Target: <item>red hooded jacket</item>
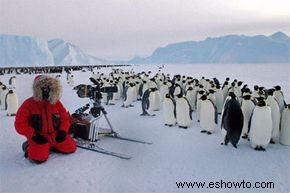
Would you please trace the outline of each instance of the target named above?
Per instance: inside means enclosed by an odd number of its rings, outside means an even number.
[[[67,134],[70,126],[70,118],[69,114],[62,104],[59,100],[60,96],[60,90],[61,90],[59,82],[55,79],[47,76],[42,75],[37,77],[34,81],[33,88],[33,96],[24,101],[18,110],[16,116],[15,121],[15,125],[16,131],[20,134],[25,136],[30,141],[35,133],[45,136],[51,144],[55,144],[55,137],[58,130],[64,130]],[[50,86],[50,91],[48,100],[43,100],[41,88],[45,86]]]
[[[54,104],[52,104],[47,101],[36,101],[31,97],[25,101],[18,110],[17,115],[15,121],[15,125],[16,131],[20,134],[25,136],[29,141],[36,132],[44,136],[53,144],[55,137],[58,130],[63,130],[67,133],[70,126],[70,119],[68,113],[59,100]]]

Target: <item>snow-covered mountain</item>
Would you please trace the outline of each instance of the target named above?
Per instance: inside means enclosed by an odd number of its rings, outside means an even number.
[[[151,56],[144,58],[135,58],[128,62],[133,63],[286,63],[290,61],[290,38],[285,34],[281,32],[277,32],[270,36],[259,35],[255,36],[235,35],[230,35],[213,38],[208,38],[202,41],[189,41],[172,44],[156,49]]]
[[[56,39],[48,41],[43,39],[29,36],[2,35],[1,35],[0,36],[0,66],[27,66],[50,65],[70,65],[93,64],[97,64],[106,63],[106,61],[86,54],[82,49],[77,46],[65,41],[61,39]]]
[[[91,64],[102,63],[106,63],[106,61],[89,55],[85,54],[83,50],[77,46],[65,41],[61,39],[54,39],[49,41],[48,42],[48,46],[54,57],[54,63],[58,65],[73,64]]]
[[[36,66],[41,65],[54,65],[54,57],[49,48],[48,47],[48,43],[46,40],[38,38],[27,36],[2,35],[0,35],[0,66],[26,65]]]

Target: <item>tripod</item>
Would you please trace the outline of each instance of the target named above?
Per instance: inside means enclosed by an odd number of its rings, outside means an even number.
[[[88,116],[87,117],[90,124],[88,139],[91,143],[97,142],[99,138],[98,139],[99,135],[104,135],[117,136],[117,133],[114,131],[112,126],[107,116],[107,113],[99,100],[93,100],[93,105],[90,109],[91,104],[90,106],[90,103],[88,103],[82,107],[76,110],[75,113],[80,114],[87,115],[87,114],[83,113],[87,110],[88,110],[90,107],[89,113]],[[102,116],[103,114],[105,118],[105,119],[109,126],[109,129],[101,128],[99,123]]]

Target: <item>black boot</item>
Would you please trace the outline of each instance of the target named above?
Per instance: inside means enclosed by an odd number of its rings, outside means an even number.
[[[23,142],[22,147],[22,149],[24,153],[24,157],[27,158],[28,156],[28,141],[24,141],[26,142]]]

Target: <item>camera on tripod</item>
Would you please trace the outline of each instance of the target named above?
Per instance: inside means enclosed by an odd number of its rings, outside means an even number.
[[[88,98],[92,99],[97,102],[98,101],[102,99],[102,93],[106,93],[111,94],[117,92],[118,92],[118,87],[114,85],[107,86],[103,86],[100,80],[98,81],[91,77],[90,80],[90,81],[94,83],[94,86],[90,85],[81,84],[73,88],[78,91],[77,92],[78,97],[83,98]]]
[[[78,97],[83,98],[90,98],[93,102],[91,106],[89,103],[78,109],[75,112],[72,116],[73,122],[71,129],[74,137],[85,139],[85,140],[96,141],[100,132],[100,129],[98,125],[99,120],[103,114],[110,128],[106,129],[106,133],[114,133],[113,129],[106,115],[107,113],[101,103],[102,93],[112,94],[118,91],[118,87],[113,85],[107,86],[103,86],[100,80],[98,81],[91,77],[90,81],[94,83],[94,85],[89,85],[81,84],[73,88],[76,90]],[[84,112],[89,109],[89,114]]]

